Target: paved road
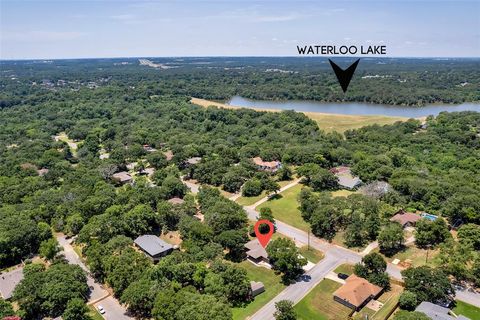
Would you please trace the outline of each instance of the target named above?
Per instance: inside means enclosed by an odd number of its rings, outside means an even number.
[[[90,274],[89,270],[74,250],[70,243],[63,234],[57,234],[56,239],[63,248],[63,252],[69,263],[79,265],[87,274],[87,282],[90,289],[89,303],[105,297],[107,297],[99,303],[96,303],[95,306],[102,305],[106,312],[103,316],[106,319],[131,320],[135,318],[126,315],[126,310],[115,298],[110,296],[107,290],[102,287],[102,285],[95,281]]]

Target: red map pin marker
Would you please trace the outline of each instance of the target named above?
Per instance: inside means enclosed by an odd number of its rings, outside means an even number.
[[[274,227],[272,223],[268,220],[264,219],[256,222],[254,229],[256,236],[261,245],[265,248],[270,240],[272,236],[274,231]],[[265,224],[269,226],[269,230],[267,234],[262,234],[259,229],[262,224]]]

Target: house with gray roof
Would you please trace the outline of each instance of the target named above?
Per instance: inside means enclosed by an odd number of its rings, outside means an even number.
[[[353,175],[350,168],[346,166],[341,166],[333,168],[329,171],[332,172],[338,179],[338,184],[345,189],[351,190],[355,189],[361,185],[363,184],[362,180],[358,177]]]
[[[144,235],[137,237],[134,241],[135,246],[142,250],[146,255],[148,257],[155,263],[159,261],[161,257],[163,257],[169,254],[173,251],[173,246],[170,244],[162,240],[158,237],[154,235]]]
[[[430,302],[422,301],[415,311],[421,312],[431,319],[436,320],[470,320],[470,319],[461,315],[457,317],[453,314],[452,314],[450,309],[434,304]]]
[[[24,277],[23,272],[23,267],[20,267],[8,272],[4,272],[0,274],[0,296],[4,299],[6,300],[11,298],[13,294],[13,292],[15,288],[21,281]]]

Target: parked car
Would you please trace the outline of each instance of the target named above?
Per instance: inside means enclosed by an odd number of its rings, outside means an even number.
[[[104,309],[100,304],[97,308],[100,314],[105,314],[105,310]]]
[[[343,273],[339,273],[337,274],[338,278],[339,278],[343,280],[345,280],[350,276],[348,275]]]

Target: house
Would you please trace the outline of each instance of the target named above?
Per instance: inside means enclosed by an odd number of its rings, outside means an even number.
[[[372,299],[376,299],[382,292],[383,288],[380,287],[371,283],[365,279],[352,274],[345,280],[345,284],[334,292],[334,300],[356,311],[360,310],[360,309]]]
[[[11,298],[13,294],[13,292],[15,288],[21,281],[24,277],[23,272],[23,267],[20,267],[8,272],[1,273],[0,276],[0,296],[5,300],[7,300]]]
[[[345,166],[339,166],[341,167],[336,167],[331,169],[330,172],[332,172],[338,179],[338,184],[342,187],[349,190],[352,190],[358,187],[362,184],[362,182],[360,178],[352,175],[351,170],[349,167]]]
[[[188,166],[199,164],[202,159],[201,157],[193,157],[191,158],[190,158],[185,161],[185,165]]]
[[[154,152],[158,150],[152,147],[148,144],[144,144],[143,147],[143,149],[147,152]]]
[[[278,161],[273,161],[267,162],[262,160],[262,158],[258,157],[256,157],[252,159],[252,160],[259,170],[271,172],[276,172],[280,167],[281,169],[281,163]]]
[[[394,221],[399,223],[401,224],[403,228],[410,227],[414,227],[417,221],[421,219],[422,218],[421,216],[414,213],[407,212],[403,209],[399,211],[391,218],[390,217],[390,221]]]
[[[180,198],[176,197],[169,199],[167,202],[173,205],[180,205],[184,203],[184,200]]]
[[[123,172],[119,172],[112,175],[112,179],[117,182],[123,184],[131,183],[132,181],[132,177],[128,172],[122,171]]]
[[[466,317],[461,315],[457,317],[452,314],[451,313],[450,309],[434,304],[430,302],[423,301],[416,307],[415,311],[421,312],[431,319],[438,320],[456,320],[454,319],[463,320],[468,320],[470,319]]]
[[[261,282],[250,281],[251,292],[251,296],[254,297],[264,292],[265,290],[264,284]]]
[[[253,239],[245,244],[244,246],[247,250],[246,254],[248,259],[253,262],[257,264],[262,262],[269,263],[269,260],[268,255],[264,247],[262,246],[261,245],[257,239]]]
[[[160,239],[160,238],[154,235],[144,235],[137,237],[134,241],[135,246],[136,246],[146,254],[146,256],[153,260],[155,263],[159,261],[161,257],[163,257],[169,254],[173,251],[173,246]]]
[[[40,176],[45,176],[49,171],[50,170],[46,168],[42,168],[38,170],[37,169],[37,174]]]

